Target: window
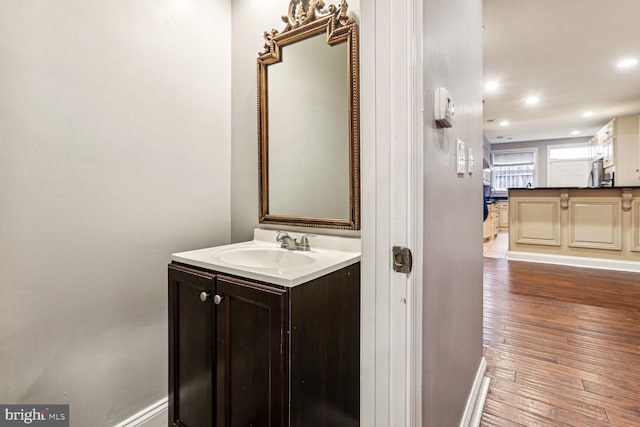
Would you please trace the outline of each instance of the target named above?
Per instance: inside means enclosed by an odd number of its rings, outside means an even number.
[[[508,188],[523,188],[536,185],[536,176],[537,148],[530,148],[526,149],[498,150],[492,151],[493,175],[493,185],[496,192],[505,193]]]
[[[547,146],[548,159],[547,170],[547,185],[550,187],[579,187],[588,185],[588,178],[590,170],[590,146],[585,143],[581,144],[569,144],[551,145]]]
[[[587,144],[582,144],[578,145],[574,144],[570,145],[567,144],[563,145],[558,145],[548,146],[548,157],[549,161],[560,160],[590,160],[590,146]]]

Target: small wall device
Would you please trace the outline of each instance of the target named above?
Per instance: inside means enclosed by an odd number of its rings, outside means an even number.
[[[440,127],[448,128],[453,126],[454,106],[450,93],[446,88],[442,87],[435,90],[434,112],[436,124]]]

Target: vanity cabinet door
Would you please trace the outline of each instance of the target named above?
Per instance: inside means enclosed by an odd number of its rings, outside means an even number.
[[[195,427],[210,427],[214,425],[213,410],[214,406],[213,357],[213,304],[211,298],[215,280],[215,275],[178,266],[170,265],[168,273],[169,299],[169,422],[172,426]]]
[[[217,374],[217,401],[216,418],[218,427],[284,427],[286,418],[286,367],[287,337],[286,290],[256,284],[233,278],[218,276],[215,297],[216,304]]]
[[[290,292],[290,357],[291,361],[290,384],[290,427],[352,427],[360,425],[360,264],[358,263],[292,288]]]

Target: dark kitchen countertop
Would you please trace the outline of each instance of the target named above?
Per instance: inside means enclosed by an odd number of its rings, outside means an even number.
[[[603,187],[568,187],[543,187],[521,188],[510,188],[507,190],[561,190],[565,189],[572,190],[583,190],[581,189],[590,190],[596,190],[627,189],[639,189],[640,186],[625,186]]]
[[[508,202],[508,197],[490,197],[486,198],[486,204],[491,204],[501,202]]]

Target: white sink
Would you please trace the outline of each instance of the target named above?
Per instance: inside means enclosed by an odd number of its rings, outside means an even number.
[[[276,230],[254,229],[254,240],[245,242],[172,254],[171,260],[185,264],[200,267],[214,271],[289,287],[293,287],[360,261],[360,238],[320,235],[310,239],[311,251],[284,250],[276,240]],[[300,239],[301,233],[289,232],[292,238]]]
[[[275,269],[283,269],[304,266],[317,262],[312,255],[307,255],[303,252],[299,252],[278,248],[240,247],[242,248],[233,248],[221,251],[217,256],[220,261],[231,264],[247,267]]]

